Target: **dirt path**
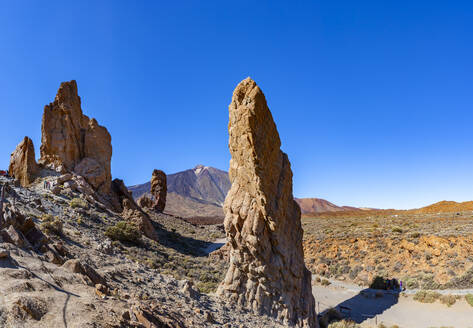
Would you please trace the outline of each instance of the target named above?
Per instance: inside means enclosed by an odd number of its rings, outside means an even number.
[[[411,295],[415,290],[410,291],[410,294],[403,296],[399,296],[391,292],[385,292],[382,297],[376,297],[374,290],[364,288],[348,283],[333,280],[331,285],[327,286],[313,285],[313,291],[317,304],[319,313],[333,307],[341,306],[346,308],[343,312],[359,323],[364,327],[373,327],[382,323],[388,326],[397,325],[402,328],[409,328],[414,327],[419,328],[440,327],[442,326],[460,328],[473,328],[473,308],[462,298],[456,302],[453,306],[449,307],[437,301],[431,304],[427,304],[414,301]],[[469,290],[452,290],[451,293],[448,291],[439,291],[451,294],[465,295]]]
[[[214,251],[222,247],[226,242],[226,238],[220,238],[218,239],[217,239],[212,243],[208,246],[202,249],[206,254],[209,254]]]

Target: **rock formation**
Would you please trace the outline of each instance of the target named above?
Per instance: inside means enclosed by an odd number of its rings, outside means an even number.
[[[111,137],[106,128],[99,125],[95,119],[91,119],[82,113],[81,100],[78,94],[76,80],[61,83],[54,101],[45,107],[42,122],[42,139],[40,163],[46,166],[62,172],[68,171],[83,176],[93,188],[103,194],[109,194],[111,186],[111,158],[112,154]]]
[[[139,227],[143,234],[149,238],[157,241],[158,237],[157,233],[148,215],[137,205],[130,192],[126,187],[122,179],[114,179],[112,183],[112,188],[114,193],[118,196],[121,207],[123,208],[122,217],[129,221],[133,222]]]
[[[32,183],[38,171],[38,167],[35,158],[35,153],[34,146],[32,141],[29,137],[25,137],[21,143],[17,146],[15,150],[11,155],[9,169],[9,175],[19,180],[20,184],[24,187]]]
[[[163,212],[166,204],[167,186],[166,174],[163,171],[155,169],[152,174],[151,183],[151,193],[155,200],[154,209],[159,212]]]
[[[153,207],[154,203],[152,199],[146,194],[145,194],[138,198],[136,202],[137,202],[138,206],[139,206],[142,208],[146,208],[150,209]]]
[[[263,93],[253,80],[247,78],[236,87],[229,109],[229,148],[232,156],[229,174],[232,185],[224,204],[225,219],[224,223],[230,249],[230,265],[227,273],[217,292],[220,296],[234,302],[256,313],[265,313],[282,321],[289,326],[317,328],[314,299],[311,288],[311,276],[304,263],[302,243],[303,232],[301,227],[300,210],[292,195],[292,173],[287,155],[280,150],[280,139],[274,122]]]

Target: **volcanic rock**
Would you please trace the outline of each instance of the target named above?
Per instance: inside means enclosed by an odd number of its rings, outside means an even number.
[[[103,194],[109,194],[111,186],[111,158],[112,154],[111,137],[106,128],[99,125],[95,119],[91,119],[82,113],[81,100],[78,94],[76,80],[61,83],[54,101],[45,107],[42,122],[42,139],[40,163],[61,172],[65,170],[69,172],[77,171],[81,175],[98,191]]]
[[[158,240],[158,236],[156,231],[152,224],[150,219],[148,215],[138,206],[134,200],[130,191],[126,187],[122,179],[114,179],[112,183],[112,189],[115,194],[118,195],[119,201],[123,210],[122,213],[122,217],[137,224],[140,228],[144,235],[153,240]]]
[[[9,175],[20,181],[20,183],[23,187],[27,186],[33,182],[38,171],[38,167],[35,158],[35,153],[34,146],[32,140],[28,137],[24,137],[23,141],[19,144],[17,146],[15,150],[11,155],[10,160],[9,170]]]
[[[154,210],[159,212],[163,212],[166,204],[167,186],[166,174],[163,171],[155,169],[152,174],[151,185],[151,193],[155,199]]]
[[[254,312],[272,316],[290,326],[317,328],[314,299],[311,288],[311,276],[304,263],[302,240],[303,233],[300,217],[300,208],[294,200],[292,192],[292,173],[287,155],[280,150],[281,144],[277,130],[263,93],[253,80],[247,78],[236,87],[229,109],[229,148],[232,155],[229,174],[232,185],[224,204],[225,219],[224,223],[230,248],[230,265],[225,278],[218,289],[217,294]]]
[[[143,195],[137,199],[137,204],[142,208],[152,208],[154,204],[153,200],[147,195],[145,194]]]

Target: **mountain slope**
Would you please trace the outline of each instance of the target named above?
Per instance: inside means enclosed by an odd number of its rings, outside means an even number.
[[[168,192],[165,212],[184,217],[219,217],[223,218],[223,212],[222,207],[227,193],[231,186],[227,172],[211,167],[201,165],[197,165],[195,168],[167,175],[167,186]],[[133,193],[133,197],[136,199],[145,194],[150,192],[150,182],[128,187]]]
[[[168,190],[167,201],[165,212],[184,217],[219,217],[223,218],[223,212],[222,208],[226,195],[230,188],[231,184],[227,172],[208,166],[198,165],[194,168],[168,175],[167,176],[167,186]],[[362,210],[358,208],[346,206],[338,206],[326,200],[318,198],[296,198],[303,214],[310,213],[349,211]],[[145,194],[150,192],[150,182],[146,183],[127,187],[133,193],[133,197],[136,199]]]

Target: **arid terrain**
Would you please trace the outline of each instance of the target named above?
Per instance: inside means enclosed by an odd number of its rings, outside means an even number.
[[[316,274],[341,280],[351,281],[367,287],[376,276],[403,281],[405,287],[410,288],[436,289],[457,288],[473,288],[473,213],[468,204],[461,204],[450,202],[442,202],[418,210],[404,211],[388,210],[384,211],[342,212],[307,215],[303,218],[305,259],[310,270]]]

